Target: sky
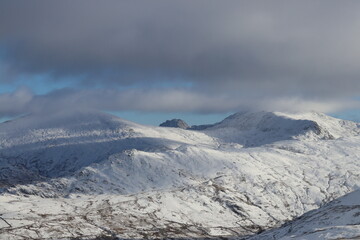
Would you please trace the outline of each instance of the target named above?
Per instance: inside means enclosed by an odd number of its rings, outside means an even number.
[[[191,124],[212,123],[220,120],[231,113],[244,110],[259,111],[318,111],[353,120],[359,120],[360,98],[360,1],[306,0],[299,1],[291,0],[199,0],[195,1],[139,0],[79,0],[45,1],[1,0],[0,5],[0,120],[30,113],[49,114],[55,111],[85,109],[106,111],[136,122],[157,125],[168,118],[183,118]]]

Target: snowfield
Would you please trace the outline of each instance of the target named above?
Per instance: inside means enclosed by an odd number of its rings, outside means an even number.
[[[356,239],[360,234],[359,210],[360,200],[358,191],[328,205],[325,204],[360,187],[360,124],[333,118],[320,113],[290,114],[266,112],[251,112],[237,113],[216,124],[206,127],[202,130],[189,130],[139,125],[104,113],[85,111],[80,112],[63,112],[49,116],[29,115],[0,125],[0,239],[93,239],[101,237],[134,239],[143,238],[197,238],[214,237],[269,239],[288,239],[295,236],[299,239]],[[277,227],[281,228],[268,231],[262,231]],[[291,232],[288,224],[292,219]],[[253,235],[262,232],[258,237]]]
[[[247,239],[250,240],[273,239],[293,239],[297,240],[304,239],[360,239],[360,207],[359,203],[360,199],[360,191],[358,190],[344,196],[325,205],[319,209],[311,211],[277,229],[271,230]]]

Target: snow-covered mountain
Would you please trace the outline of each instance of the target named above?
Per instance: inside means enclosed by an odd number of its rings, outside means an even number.
[[[208,126],[202,130],[189,130],[139,125],[104,113],[85,111],[81,112],[62,112],[51,116],[31,115],[0,124],[0,211],[3,222],[0,221],[0,238],[8,239],[48,238],[94,238],[98,236],[116,236],[124,238],[133,238],[245,236],[278,226],[349,192],[357,189],[360,184],[360,131],[359,124],[330,117],[320,113],[290,114],[263,112],[237,113],[216,124]]]

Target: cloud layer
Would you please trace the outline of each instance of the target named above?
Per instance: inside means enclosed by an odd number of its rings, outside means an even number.
[[[294,99],[305,104],[294,104],[293,109],[305,105],[321,110],[318,103],[322,106],[328,104],[327,110],[334,107],[334,102],[343,103],[358,95],[360,88],[360,14],[360,1],[309,0],[299,1],[278,0],[272,1],[216,1],[212,0],[188,1],[117,1],[113,0],[101,1],[43,1],[39,0],[18,2],[9,0],[0,2],[0,82],[16,81],[17,76],[27,76],[30,82],[33,74],[49,74],[52,81],[61,81],[69,76],[82,79],[83,89],[73,92],[66,97],[83,99],[87,94],[96,95],[97,101],[86,100],[88,107],[110,106],[115,101],[118,105],[107,108],[122,109],[125,102],[135,110],[164,111],[174,110],[199,112],[233,110],[246,107],[281,108],[285,99]],[[113,101],[110,97],[105,97],[109,102],[104,102],[101,94],[88,88],[93,85],[101,86],[108,95],[120,100]],[[47,96],[34,96],[37,103],[42,101],[66,101],[53,97],[60,93],[55,92]],[[11,98],[25,98],[20,91],[0,96],[1,101]],[[138,86],[135,90],[111,92],[114,86]],[[175,90],[172,85],[191,85],[190,89]],[[165,84],[170,88],[156,90],[152,88]],[[11,113],[11,109],[1,106],[2,111]],[[19,99],[15,106],[25,104]],[[147,86],[153,90],[143,90]]]
[[[156,89],[148,90],[136,89],[123,91],[106,89],[86,90],[62,89],[43,95],[37,95],[25,88],[21,88],[12,93],[0,95],[0,117],[7,117],[15,116],[26,113],[32,113],[49,114],[60,109],[64,110],[91,109],[113,111],[125,111],[132,110],[146,112],[176,112],[211,113],[228,112],[240,110],[262,110],[267,109],[290,112],[317,110],[324,112],[332,112],[345,109],[359,108],[360,104],[356,101],[338,101],[319,99],[306,100],[294,97],[276,97],[258,99],[258,101],[254,101],[237,96],[230,96],[226,94],[219,94],[215,96],[211,96],[194,91],[190,91],[186,89],[172,89],[160,90]]]

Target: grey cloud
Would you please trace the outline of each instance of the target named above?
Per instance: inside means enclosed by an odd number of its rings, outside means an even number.
[[[272,97],[312,99],[318,98],[322,101],[333,99],[356,96],[360,89],[360,69],[358,65],[360,61],[360,1],[309,0],[299,1],[284,0],[264,1],[259,0],[251,1],[167,1],[163,0],[147,1],[66,1],[21,1],[5,0],[0,2],[0,46],[4,51],[2,58],[7,70],[21,74],[50,73],[56,80],[68,76],[81,76],[87,84],[97,83],[121,85],[179,81],[193,82],[193,91],[204,96],[242,96],[229,99],[235,107],[239,105],[238,100],[243,102],[263,101]]]
[[[24,88],[21,88],[16,91],[12,93],[6,93],[0,94],[0,117],[9,116],[15,116],[20,114],[24,112],[26,112],[27,107],[32,101],[34,96],[32,92],[28,89]]]
[[[88,90],[65,89],[54,91],[44,95],[37,95],[24,88],[21,88],[10,94],[0,94],[0,117],[11,117],[23,114],[30,113],[50,114],[62,109],[77,110],[91,109],[113,111],[123,111],[132,110],[146,112],[185,112],[208,113],[227,112],[245,110],[265,110],[295,112],[300,111],[309,111],[314,110],[326,112],[333,112],[339,110],[355,108],[359,108],[359,102],[355,101],[350,101],[345,99],[334,101],[327,99],[317,99],[305,100],[293,97],[289,98],[264,98],[254,102],[250,99],[237,96],[230,96],[227,94],[219,94],[215,96],[210,96],[201,92],[189,91],[186,89],[158,89],[146,90],[142,89],[124,90],[123,91],[106,89]]]

